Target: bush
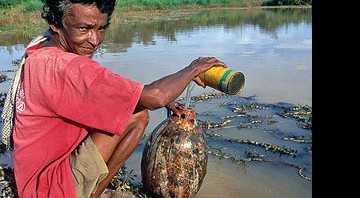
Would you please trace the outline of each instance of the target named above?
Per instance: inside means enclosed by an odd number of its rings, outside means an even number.
[[[38,0],[29,0],[24,2],[25,10],[28,11],[32,11],[41,10],[41,9],[43,6],[44,5],[42,1]]]
[[[15,8],[15,9],[19,8],[20,10],[29,11],[34,11],[41,10],[43,6],[43,1],[41,0],[0,0],[0,9],[6,9]]]
[[[9,8],[15,5],[17,5],[21,3],[23,1],[21,0],[0,0],[0,8]]]
[[[312,0],[270,0],[264,3],[265,5],[274,6],[291,5],[312,5]]]

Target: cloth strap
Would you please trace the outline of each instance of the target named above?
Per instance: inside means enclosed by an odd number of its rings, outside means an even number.
[[[25,61],[26,56],[27,58],[26,49],[25,52],[22,58],[18,68],[9,87],[7,95],[5,101],[3,111],[1,115],[2,121],[2,137],[1,139],[2,143],[6,145],[6,148],[12,148],[13,144],[11,136],[12,135],[14,118],[15,112],[15,99],[17,90],[19,85],[20,79]],[[38,35],[33,38],[26,48],[27,49],[40,43],[50,38],[50,32],[47,31]]]

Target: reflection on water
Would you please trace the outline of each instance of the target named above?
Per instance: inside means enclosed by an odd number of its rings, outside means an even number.
[[[303,23],[311,25],[312,21],[312,9],[293,9],[289,8],[285,9],[274,9],[240,9],[208,10],[202,11],[197,14],[185,17],[178,20],[161,20],[145,23],[120,24],[113,21],[107,33],[106,44],[120,44],[120,47],[109,47],[109,50],[115,52],[125,52],[132,44],[141,42],[144,45],[150,45],[155,44],[154,39],[155,36],[160,36],[167,39],[169,41],[177,41],[176,35],[180,32],[189,32],[208,27],[223,26],[225,30],[237,28],[240,32],[241,29],[248,26],[259,27],[260,32],[268,35],[274,38],[278,38],[278,32],[280,28],[286,28],[294,24],[301,24]],[[36,34],[42,31],[42,29],[37,28],[25,31],[18,30],[2,33],[3,39],[0,40],[0,46],[9,46],[26,43]]]
[[[143,83],[149,83],[168,74],[175,72],[188,65],[191,61],[199,56],[215,56],[227,63],[231,69],[243,72],[246,78],[246,82],[241,96],[254,96],[263,104],[284,103],[312,105],[312,9],[295,9],[232,9],[208,10],[174,20],[156,20],[144,23],[136,23],[120,24],[114,21],[109,28],[104,44],[94,58],[105,66],[111,69],[116,73]],[[212,157],[208,166],[208,173],[198,197],[218,197],[222,195],[226,197],[311,197],[311,182],[299,177],[295,168],[277,164],[261,163],[252,165],[244,170],[231,163]],[[285,121],[277,116],[277,124],[268,126],[274,130],[253,129],[231,130],[216,129],[215,133],[220,134],[229,139],[247,138],[271,144],[284,145],[284,140],[278,139],[293,133],[298,137],[305,135],[311,139],[311,131],[297,128],[296,121]],[[12,60],[20,59],[24,49],[24,44],[28,42],[33,35],[41,31],[36,29],[34,32],[6,33],[6,39],[0,39],[0,72],[11,77],[13,73],[4,71],[15,68],[11,65]],[[297,158],[281,158],[281,160],[308,167],[304,174],[311,175],[311,154],[299,144],[286,142],[285,144],[293,149],[301,151]],[[145,132],[147,135],[167,116],[164,108],[150,112],[150,122]],[[126,164],[136,172],[140,170],[141,146]],[[242,145],[225,143],[228,148],[227,152],[233,155],[245,153]],[[199,113],[222,106],[209,101],[197,106]],[[210,88],[204,89],[196,86],[191,94],[196,95],[204,93],[218,92]],[[0,93],[7,89],[9,80],[0,84]],[[223,145],[213,139],[210,143],[218,149]],[[6,160],[4,156],[0,156],[1,161]]]
[[[200,31],[205,28],[223,27],[224,31],[234,29],[241,32],[245,28],[249,27],[258,28],[260,33],[268,35],[274,39],[278,38],[279,29],[290,27],[288,26],[303,24],[311,25],[312,21],[311,9],[235,9],[231,10],[209,10],[203,11],[195,15],[192,15],[182,19],[176,20],[163,20],[146,23],[120,24],[112,23],[112,26],[108,32],[107,45],[112,45],[107,48],[112,52],[123,52],[134,43],[140,43],[144,45],[156,45],[155,37],[161,37],[166,39],[169,41],[178,41],[179,39],[176,35]],[[115,48],[112,44],[116,46]]]

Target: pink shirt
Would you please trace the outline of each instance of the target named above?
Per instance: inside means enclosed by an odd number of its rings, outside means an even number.
[[[27,51],[29,56],[26,60],[21,83],[16,96],[16,113],[13,137],[14,141],[14,163],[16,183],[20,197],[76,197],[75,189],[69,159],[70,154],[87,134],[87,129],[95,128],[115,134],[121,135],[139,100],[143,85],[115,74],[89,58],[66,52],[54,47],[48,47],[37,49],[32,48]]]

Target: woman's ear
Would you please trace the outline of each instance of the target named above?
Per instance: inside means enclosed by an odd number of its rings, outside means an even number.
[[[50,27],[52,31],[58,34],[59,34],[60,29],[53,24],[51,24]]]

